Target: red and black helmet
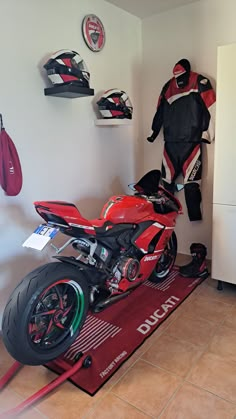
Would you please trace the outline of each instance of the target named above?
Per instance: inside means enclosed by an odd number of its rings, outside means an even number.
[[[97,103],[99,110],[101,114],[104,119],[111,118],[126,119],[132,119],[133,107],[131,102],[128,96],[124,91],[116,89],[110,89],[104,93]]]
[[[71,50],[60,50],[53,54],[45,64],[44,67],[47,71],[47,74],[49,78],[54,85],[59,85],[74,82],[78,84],[82,87],[88,87],[89,89],[90,74],[86,65],[84,61],[80,55],[76,52]]]

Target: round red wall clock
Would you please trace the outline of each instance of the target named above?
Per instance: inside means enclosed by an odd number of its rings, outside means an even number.
[[[82,25],[82,31],[84,39],[87,45],[91,50],[95,52],[99,52],[104,47],[105,41],[105,32],[104,27],[100,19],[95,15],[90,14],[84,17]]]

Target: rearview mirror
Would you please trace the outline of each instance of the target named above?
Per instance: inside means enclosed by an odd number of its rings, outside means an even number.
[[[131,183],[133,184],[128,184],[128,186],[132,191],[137,192],[137,190],[135,188],[136,183]]]
[[[179,192],[184,189],[184,184],[176,184],[175,187],[177,192]]]

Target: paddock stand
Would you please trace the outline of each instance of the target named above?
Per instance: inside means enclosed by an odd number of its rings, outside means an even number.
[[[1,414],[0,415],[1,419],[6,418],[4,419],[14,416],[14,417],[20,414],[39,400],[51,392],[61,384],[65,381],[72,376],[82,368],[89,368],[92,364],[92,360],[91,356],[87,355],[85,356],[82,352],[78,352],[74,365],[67,369],[68,367],[66,363],[60,358],[55,361],[56,365],[65,371],[55,379],[28,398],[17,406]],[[5,387],[17,372],[23,365],[16,361],[10,368],[6,373],[0,380],[0,392]]]

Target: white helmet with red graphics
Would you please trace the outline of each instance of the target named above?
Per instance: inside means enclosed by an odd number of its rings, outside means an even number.
[[[54,85],[59,85],[74,82],[83,87],[89,88],[90,74],[86,65],[84,61],[80,55],[76,52],[71,50],[59,50],[51,56],[45,64],[44,67],[47,71],[47,74],[49,78]]]
[[[104,93],[97,103],[99,110],[101,114],[104,119],[112,118],[125,119],[132,119],[133,107],[131,102],[128,96],[124,91],[117,89],[110,89]]]

